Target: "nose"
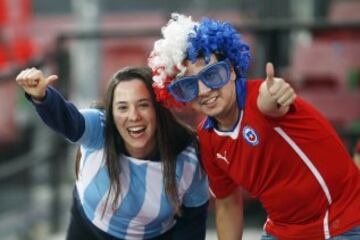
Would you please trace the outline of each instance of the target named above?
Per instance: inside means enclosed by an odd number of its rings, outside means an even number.
[[[129,112],[129,120],[133,121],[137,121],[141,119],[141,115],[137,108],[135,107],[134,107],[130,109]]]
[[[199,92],[198,94],[199,96],[204,95],[211,91],[211,88],[207,87],[200,79],[198,82],[198,86]]]

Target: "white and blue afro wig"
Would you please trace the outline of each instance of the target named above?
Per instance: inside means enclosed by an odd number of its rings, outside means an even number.
[[[158,101],[168,108],[182,106],[182,103],[177,102],[170,94],[167,90],[167,87],[173,79],[184,74],[187,68],[183,64],[185,59],[194,62],[199,58],[204,58],[206,63],[210,62],[211,55],[215,54],[223,58],[227,58],[231,62],[238,77],[245,79],[250,60],[250,51],[249,46],[244,43],[240,35],[230,23],[216,21],[205,17],[201,22],[196,22],[189,16],[173,13],[166,26],[161,29],[163,38],[156,41],[148,61],[149,66],[153,72],[153,85]]]

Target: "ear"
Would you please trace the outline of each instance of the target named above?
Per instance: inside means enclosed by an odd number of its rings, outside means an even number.
[[[234,68],[232,64],[230,64],[230,81],[235,81],[237,77],[237,76],[235,72]]]

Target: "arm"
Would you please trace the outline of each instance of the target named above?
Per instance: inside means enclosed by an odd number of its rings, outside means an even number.
[[[274,77],[274,69],[272,64],[268,63],[266,67],[266,72],[267,76],[265,81],[261,85],[259,90],[259,94],[257,100],[257,104],[260,111],[264,114],[268,116],[275,117],[280,117],[284,115],[289,111],[290,105],[295,101],[296,95],[292,87],[286,82],[283,79]]]
[[[26,94],[27,99],[33,103],[37,112],[45,124],[46,124],[55,131],[60,133],[70,140],[75,141],[81,137],[85,128],[85,121],[82,115],[74,105],[64,99],[60,93],[48,86],[56,80],[57,80],[57,76],[53,75],[47,78],[44,78],[43,73],[37,69],[33,68],[31,69],[26,69],[19,74],[16,79],[17,84],[23,88]]]
[[[182,215],[177,218],[177,222],[173,230],[172,237],[173,240],[191,240],[196,239],[198,240],[205,239],[206,232],[206,228],[207,210],[209,202],[207,201],[206,203],[198,207],[188,207],[182,206]]]
[[[243,200],[242,195],[240,189],[235,189],[232,194],[222,199],[216,199],[215,202],[216,224],[218,237],[219,240],[237,240],[242,239],[243,227]]]

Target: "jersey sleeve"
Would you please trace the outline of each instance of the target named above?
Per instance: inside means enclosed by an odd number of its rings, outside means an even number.
[[[237,186],[237,184],[233,182],[233,180],[227,176],[227,175],[220,167],[215,164],[214,159],[215,157],[211,148],[210,142],[205,141],[209,139],[209,137],[205,135],[199,134],[200,142],[200,152],[201,160],[206,171],[208,175],[210,192],[215,198],[224,198],[232,193]]]
[[[103,146],[104,142],[104,115],[102,111],[95,109],[78,110],[76,106],[67,100],[54,88],[50,86],[47,90],[45,99],[40,103],[35,103],[29,95],[25,94],[26,98],[33,104],[38,114],[45,124],[55,131],[63,135],[67,139],[72,142],[78,143],[87,148],[99,148]]]
[[[85,109],[80,111],[85,120],[85,126],[83,135],[80,138],[77,142],[78,143],[87,148],[94,149],[98,149],[104,146],[104,140],[105,142],[104,133],[104,128],[105,124],[104,115],[103,111],[102,111],[95,109]]]

